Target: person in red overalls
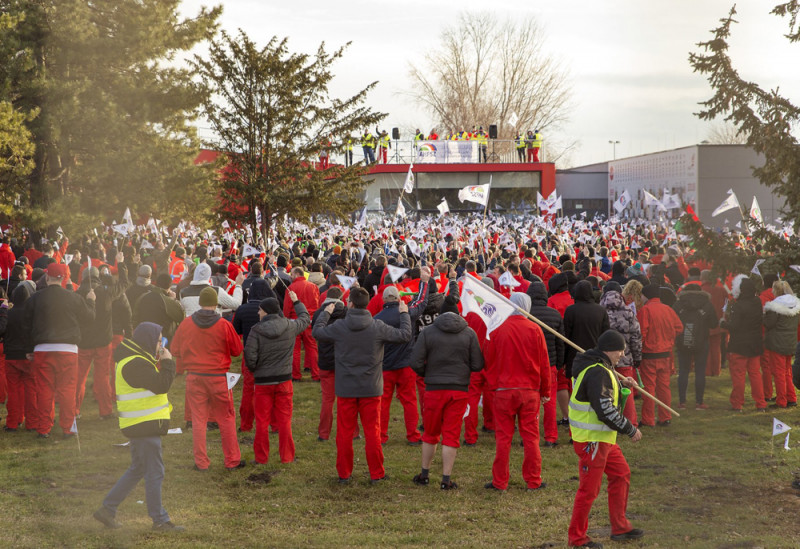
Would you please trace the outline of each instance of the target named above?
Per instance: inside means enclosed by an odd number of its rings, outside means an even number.
[[[313,316],[318,307],[319,293],[318,286],[306,280],[303,267],[294,267],[291,271],[292,281],[284,295],[283,312],[285,317],[289,319],[296,319],[297,317],[292,300],[288,297],[289,291],[294,292],[305,306],[309,314]],[[300,368],[301,343],[305,350],[304,368],[311,371],[312,380],[319,381],[319,370],[317,361],[318,357],[317,343],[311,334],[310,327],[297,336],[294,349],[292,367],[292,377],[294,381],[299,381],[302,377],[302,372]]]

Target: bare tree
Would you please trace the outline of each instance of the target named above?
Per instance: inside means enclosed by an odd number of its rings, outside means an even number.
[[[475,125],[481,125],[487,130],[489,124],[498,124],[498,138],[511,140],[518,130],[538,129],[552,133],[567,120],[571,95],[567,72],[559,61],[544,52],[545,34],[534,18],[498,20],[495,15],[487,12],[465,12],[460,15],[457,25],[443,29],[440,48],[426,56],[423,66],[410,65],[410,72],[415,88],[411,95],[430,109],[442,131],[468,129]],[[518,121],[512,126],[508,121],[515,113]]]
[[[712,144],[747,144],[747,134],[735,125],[729,122],[721,122],[717,121],[711,125],[706,135],[706,140]]]

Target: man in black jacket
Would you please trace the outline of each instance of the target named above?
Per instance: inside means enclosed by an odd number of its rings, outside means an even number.
[[[75,408],[77,418],[81,417],[81,407],[85,394],[85,387],[90,367],[94,364],[93,383],[93,392],[99,407],[100,420],[113,417],[113,407],[111,383],[111,371],[113,367],[111,343],[113,338],[112,313],[113,302],[122,295],[127,287],[127,268],[123,262],[124,256],[119,252],[116,257],[119,278],[115,280],[105,267],[103,276],[96,267],[86,268],[82,274],[81,285],[76,293],[85,297],[91,288],[96,295],[95,316],[91,322],[81,323],[81,339],[78,352],[78,373]]]
[[[254,444],[255,460],[257,464],[267,464],[269,457],[269,426],[271,421],[276,426],[279,434],[279,453],[282,464],[292,462],[295,458],[295,447],[292,434],[291,421],[293,405],[292,358],[295,338],[310,325],[310,317],[306,308],[293,291],[288,290],[287,294],[293,305],[297,318],[289,320],[281,314],[281,306],[276,298],[270,297],[261,301],[258,312],[260,320],[250,331],[244,351],[244,358],[246,366],[253,374],[255,386],[255,400],[256,430]]]
[[[25,305],[22,320],[24,332],[31,334],[33,349],[33,368],[36,379],[37,405],[35,422],[39,438],[48,438],[54,423],[53,411],[55,399],[59,405],[59,424],[65,437],[73,436],[72,427],[75,420],[76,391],[78,376],[78,345],[81,341],[81,325],[89,325],[95,319],[95,292],[90,288],[84,297],[64,289],[62,283],[69,275],[68,265],[52,263],[47,268],[46,287],[34,293]]]
[[[185,317],[184,309],[176,298],[176,294],[170,289],[172,282],[171,276],[163,273],[157,276],[155,285],[149,287],[149,291],[140,296],[133,309],[133,322],[137,325],[142,322],[151,322],[162,326],[162,335],[170,342],[178,326]]]
[[[542,330],[546,341],[550,367],[551,381],[550,400],[543,404],[544,412],[543,421],[544,429],[545,447],[556,447],[558,438],[557,410],[558,376],[558,369],[563,368],[565,360],[565,346],[563,340],[557,337],[547,330]],[[560,334],[564,334],[564,323],[560,314],[553,308],[547,306],[548,293],[544,283],[535,281],[531,283],[526,293],[531,299],[530,314]]]
[[[93,514],[94,518],[109,528],[118,528],[122,526],[116,519],[117,508],[144,477],[145,483],[145,496],[148,512],[153,522],[153,529],[162,532],[179,532],[185,529],[181,526],[174,525],[162,504],[161,488],[165,472],[162,455],[161,436],[166,434],[169,428],[170,406],[166,396],[175,376],[175,363],[170,353],[161,346],[161,327],[151,323],[142,323],[135,329],[132,339],[124,340],[115,351],[114,358],[117,364],[116,386],[120,412],[119,424],[123,434],[130,439],[132,464],[105,497],[102,507]]]
[[[440,486],[441,490],[450,490],[458,487],[450,478],[458,449],[462,423],[468,404],[468,391],[471,373],[483,370],[484,362],[477,336],[464,319],[456,313],[449,312],[440,315],[433,324],[421,333],[413,351],[411,366],[415,372],[425,378],[425,415],[423,419],[425,429],[422,439],[422,466],[420,474],[413,478],[414,484],[425,485],[429,484],[429,469],[441,435],[442,443],[443,477]]]
[[[327,341],[318,341],[318,365],[320,373],[321,402],[320,417],[318,428],[318,442],[326,442],[330,437],[333,421],[333,406],[335,402],[335,356],[334,343]],[[327,292],[325,300],[314,314],[312,318],[312,327],[326,306],[334,303],[334,310],[329,319],[328,326],[345,317],[347,309],[341,299],[343,292],[342,287],[331,287]],[[358,427],[356,423],[356,432],[354,436],[358,437]]]
[[[353,466],[353,448],[352,441],[357,420],[360,416],[365,436],[365,449],[372,484],[377,483],[385,478],[382,447],[380,443],[380,397],[383,392],[382,369],[384,343],[401,343],[411,341],[411,323],[406,304],[401,302],[398,307],[401,320],[399,328],[394,328],[378,320],[374,320],[366,309],[370,299],[367,291],[359,287],[351,289],[348,301],[348,312],[343,321],[327,326],[335,307],[333,303],[326,306],[313,327],[312,335],[318,340],[333,342],[335,351],[335,387],[337,398],[337,470],[341,484],[349,482]]]
[[[416,375],[410,367],[411,354],[414,346],[413,335],[410,342],[399,344],[388,344],[384,346],[383,373],[384,390],[381,399],[381,444],[388,443],[388,431],[391,403],[396,389],[397,398],[403,406],[406,435],[408,444],[416,446],[421,444],[421,435],[417,428],[419,418],[417,409],[416,392]],[[400,323],[399,305],[400,299],[399,292],[395,286],[387,286],[383,292],[383,309],[374,317],[393,327],[399,327]],[[426,267],[420,270],[420,282],[418,295],[408,306],[408,312],[412,323],[415,323],[427,306],[430,273]]]

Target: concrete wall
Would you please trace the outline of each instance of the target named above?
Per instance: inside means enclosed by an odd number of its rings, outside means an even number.
[[[563,200],[563,211],[566,216],[579,215],[585,211],[591,219],[595,212],[604,213],[608,210],[608,163],[600,163],[566,170],[557,170],[556,175],[556,190]]]

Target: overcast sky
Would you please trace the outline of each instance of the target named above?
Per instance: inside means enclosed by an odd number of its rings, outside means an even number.
[[[283,2],[272,0],[225,0],[221,26],[232,33],[241,28],[261,46],[274,35],[289,37],[291,50],[312,53],[323,40],[332,49],[351,40],[352,46],[334,68],[337,75],[331,90],[339,97],[350,95],[374,80],[380,81],[368,102],[376,110],[390,114],[382,127],[419,127],[426,131],[432,124],[431,114],[407,98],[409,63],[419,63],[427,51],[438,46],[441,29],[456,22],[458,10],[490,10],[499,17],[534,15],[547,31],[546,52],[562,60],[570,72],[574,106],[564,137],[580,142],[571,159],[572,166],[612,159],[610,140],[619,140],[616,151],[617,158],[694,144],[706,138],[709,126],[691,114],[712,94],[705,79],[693,73],[687,59],[697,42],[706,40],[733,4],[733,0],[576,0],[546,3],[496,0],[369,2],[358,0]],[[777,0],[738,0],[730,54],[741,75],[770,89],[780,85],[781,93],[800,103],[800,45],[791,46],[782,36],[789,29],[785,21],[768,13]],[[195,14],[201,5],[215,5],[207,0],[185,0],[182,9],[185,14]]]

